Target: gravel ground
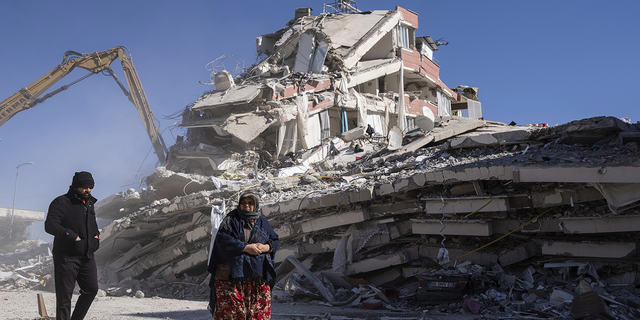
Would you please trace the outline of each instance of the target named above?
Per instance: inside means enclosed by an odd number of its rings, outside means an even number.
[[[144,320],[153,319],[176,320],[186,319],[193,320],[209,320],[213,318],[206,309],[207,301],[197,300],[183,300],[154,297],[150,298],[120,297],[107,296],[96,298],[86,318],[88,320]],[[386,310],[367,310],[360,308],[340,308],[323,306],[317,303],[273,303],[272,308],[272,320],[299,319],[339,319],[343,320],[352,319],[380,319],[387,316],[393,319],[419,319],[422,314],[414,312],[393,312]],[[49,291],[23,290],[21,291],[0,291],[0,319],[8,319],[13,320],[34,319],[39,317],[37,303],[37,294],[42,292],[49,317],[55,315],[55,294]],[[428,320],[466,320],[477,319],[478,316],[466,314],[440,314],[424,313],[421,319]],[[74,295],[73,305],[78,296]]]

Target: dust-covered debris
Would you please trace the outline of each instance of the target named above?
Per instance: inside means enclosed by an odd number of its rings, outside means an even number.
[[[438,46],[430,37],[417,37],[405,44],[399,35],[416,33],[418,15],[401,7],[388,11],[326,13],[315,17],[301,11],[284,29],[258,38],[259,63],[241,70],[222,70],[216,59],[212,76],[215,87],[179,113],[180,126],[187,130],[170,149],[169,161],[145,179],[147,187],[140,191],[130,189],[97,203],[97,215],[111,222],[102,229],[100,249],[96,253],[104,294],[143,297],[203,298],[207,296],[207,267],[213,220],[235,207],[237,195],[248,188],[261,195],[261,211],[282,239],[275,261],[283,267],[272,299],[286,303],[309,302],[366,310],[386,309],[408,318],[424,316],[423,311],[509,318],[579,318],[588,313],[607,318],[636,319],[640,305],[637,289],[637,233],[640,229],[640,160],[638,156],[638,125],[612,117],[587,118],[555,126],[519,126],[484,120],[478,98],[479,89],[465,86],[450,89],[439,80],[439,67],[431,60]],[[25,286],[20,277],[3,280],[6,286]],[[18,266],[5,266],[3,272],[19,273]],[[40,282],[44,271],[27,276]],[[295,261],[296,268],[284,268],[286,261]]]

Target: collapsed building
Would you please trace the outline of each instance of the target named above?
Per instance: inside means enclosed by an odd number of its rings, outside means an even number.
[[[495,304],[499,311],[523,311],[526,304],[542,313],[588,291],[611,303],[607,295],[622,289],[630,291],[623,301],[616,299],[617,314],[638,315],[638,235],[640,228],[640,125],[612,117],[596,117],[548,127],[511,125],[483,119],[477,89],[463,85],[450,89],[439,79],[439,66],[431,59],[441,43],[428,37],[415,37],[419,15],[398,6],[395,10],[310,15],[310,9],[299,9],[285,29],[259,37],[256,43],[263,60],[235,77],[225,70],[214,73],[215,87],[183,111],[181,125],[188,133],[170,148],[169,162],[145,179],[147,187],[140,190],[128,189],[96,204],[97,215],[109,223],[103,227],[100,249],[95,253],[104,283],[114,284],[133,279],[163,279],[167,281],[191,281],[206,287],[206,268],[212,236],[224,214],[235,206],[237,194],[251,188],[261,195],[261,211],[282,238],[276,257],[283,290],[297,292],[301,284],[287,280],[297,268],[321,276],[337,288],[396,289],[400,296],[427,303],[442,302],[442,290],[455,287],[432,288],[439,294],[432,296],[422,280],[462,275],[483,282],[482,299],[508,294],[510,298]],[[585,314],[591,303],[578,303],[573,315]],[[329,303],[337,300],[320,290]],[[611,315],[604,307],[596,312]]]
[[[186,138],[170,148],[170,162],[166,167],[173,171],[211,175],[235,170],[240,158],[251,158],[249,162],[271,163],[284,161],[291,154],[312,149],[325,155],[331,147],[331,138],[357,127],[368,129],[368,133],[383,140],[390,134],[399,136],[416,127],[432,127],[436,116],[447,116],[464,111],[473,118],[481,118],[481,106],[477,99],[477,89],[462,85],[452,91],[439,78],[440,67],[433,61],[433,54],[442,43],[429,37],[414,37],[418,24],[418,14],[397,6],[396,10],[382,10],[344,14],[325,14],[313,17],[309,8],[296,10],[295,18],[289,22],[287,27],[276,32],[258,37],[256,41],[257,52],[264,59],[234,78],[229,71],[221,70],[212,76],[215,89],[206,93],[184,111],[180,127],[187,128]],[[307,154],[305,164],[310,165],[318,158]]]

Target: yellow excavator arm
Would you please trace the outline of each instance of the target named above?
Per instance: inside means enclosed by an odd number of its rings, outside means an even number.
[[[106,73],[114,78],[124,93],[136,107],[151,141],[155,152],[161,164],[165,164],[168,151],[158,128],[157,120],[151,110],[144,90],[133,64],[127,47],[119,46],[105,51],[89,54],[85,54],[69,51],[64,54],[63,62],[48,73],[28,86],[23,88],[5,100],[0,105],[0,127],[17,113],[31,108],[58,93],[65,90],[72,85],[94,74],[101,73]],[[77,67],[87,70],[91,73],[67,85],[61,87],[41,97],[40,96]],[[115,75],[109,65],[117,58],[119,58],[129,87],[129,92]]]

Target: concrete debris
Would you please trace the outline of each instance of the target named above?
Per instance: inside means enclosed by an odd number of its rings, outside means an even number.
[[[238,194],[249,188],[261,196],[261,211],[279,235],[282,243],[276,257],[282,279],[274,288],[274,299],[285,301],[314,299],[366,309],[385,308],[418,318],[426,305],[435,312],[501,315],[505,318],[577,318],[590,316],[625,319],[640,317],[637,235],[640,230],[640,162],[638,140],[640,126],[611,117],[596,117],[554,126],[517,126],[482,119],[477,88],[462,86],[450,90],[439,78],[439,67],[431,58],[438,46],[421,37],[421,50],[404,50],[416,46],[413,36],[418,26],[418,14],[398,6],[395,10],[313,16],[301,13],[282,30],[259,37],[256,44],[262,60],[234,77],[217,70],[214,88],[184,110],[181,121],[186,133],[171,149],[168,163],[146,179],[147,187],[139,192],[131,189],[103,200],[96,205],[98,216],[111,222],[103,228],[96,256],[106,294],[148,297],[168,293],[180,297],[206,297],[206,272],[212,228],[211,213],[234,209]],[[28,283],[13,275],[3,286]],[[15,272],[15,264],[2,266],[2,272]]]
[[[632,184],[628,180],[640,173],[637,143],[594,145],[563,145],[556,134],[538,141],[515,126],[515,135],[528,141],[524,144],[493,144],[471,148],[452,148],[449,142],[478,129],[469,129],[406,152],[378,149],[338,168],[320,172],[318,166],[264,167],[250,174],[228,172],[217,176],[205,176],[175,172],[160,167],[156,174],[170,179],[148,179],[148,190],[173,189],[174,197],[153,201],[115,220],[103,230],[101,249],[96,253],[106,280],[113,287],[124,280],[182,282],[182,277],[208,279],[205,271],[211,228],[209,214],[224,203],[226,208],[233,208],[238,193],[250,187],[261,195],[261,210],[281,237],[282,245],[276,256],[282,280],[275,287],[274,299],[281,302],[321,300],[332,306],[359,297],[345,305],[350,307],[395,309],[413,313],[426,308],[443,312],[532,317],[558,317],[591,312],[574,297],[586,292],[595,291],[607,307],[597,310],[601,316],[636,317],[640,314],[638,294],[636,234],[640,227],[640,209],[630,190],[631,200],[612,212],[609,197],[596,184],[611,186]],[[361,145],[375,144],[377,139],[351,131]],[[379,292],[398,291],[397,298],[385,295],[386,301]],[[185,194],[184,189],[192,186],[203,190]],[[439,257],[445,247],[450,261]],[[503,134],[510,126],[504,125],[497,131]],[[297,170],[283,175],[282,168]],[[492,134],[484,125],[481,134]],[[551,130],[553,126],[530,131]],[[408,146],[413,141],[403,139]]]

